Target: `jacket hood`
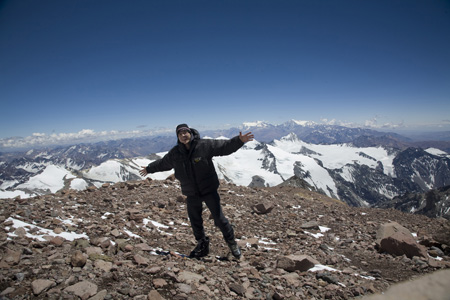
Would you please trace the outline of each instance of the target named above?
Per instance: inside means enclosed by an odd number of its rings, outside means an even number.
[[[194,128],[190,128],[191,134],[191,143],[190,141],[191,145],[193,141],[195,141],[200,140],[200,136],[199,132],[195,129]],[[178,145],[182,145],[184,146],[179,140],[177,137],[177,143]]]

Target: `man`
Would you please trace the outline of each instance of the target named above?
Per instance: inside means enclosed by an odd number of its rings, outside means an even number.
[[[209,238],[205,235],[202,214],[202,204],[204,201],[213,216],[215,225],[221,230],[222,234],[234,257],[240,258],[241,252],[235,240],[234,231],[231,225],[223,213],[220,203],[220,197],[217,190],[219,186],[219,180],[212,159],[215,156],[221,156],[228,155],[236,151],[240,148],[247,142],[253,140],[254,136],[250,132],[243,135],[241,133],[237,136],[229,140],[200,139],[198,131],[192,128],[189,128],[187,124],[181,124],[176,127],[176,132],[178,139],[177,145],[172,148],[164,157],[151,163],[146,167],[142,167],[140,174],[145,177],[147,174],[175,169],[175,177],[180,181],[182,193],[187,197],[187,210],[191,225],[197,244],[194,250],[190,253],[190,257],[195,258],[199,258],[208,255],[209,251]]]

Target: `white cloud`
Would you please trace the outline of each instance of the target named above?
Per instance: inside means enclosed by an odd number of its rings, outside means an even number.
[[[30,136],[24,138],[18,137],[0,139],[0,149],[10,149],[42,147],[57,145],[64,145],[71,144],[103,141],[134,137],[147,136],[158,133],[164,132],[167,130],[149,131],[134,130],[130,131],[120,131],[114,130],[97,132],[91,129],[85,129],[74,133],[55,133],[51,134],[39,133],[34,133]]]
[[[45,133],[33,133],[32,136],[35,137],[40,137],[45,136]]]
[[[330,125],[336,125],[353,128],[360,128],[375,129],[373,130],[380,129],[396,129],[405,127],[405,125],[403,121],[399,123],[387,122],[385,122],[381,124],[379,124],[379,118],[380,117],[376,116],[371,119],[367,120],[366,120],[362,123],[351,122],[338,120],[334,119],[329,120],[323,117],[320,121],[325,124]]]
[[[361,127],[361,125],[360,124],[344,121],[333,119],[329,120],[325,118],[322,118],[320,121],[325,124],[328,125],[335,125],[347,127]]]

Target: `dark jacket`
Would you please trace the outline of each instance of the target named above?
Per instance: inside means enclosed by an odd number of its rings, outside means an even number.
[[[219,186],[219,181],[212,159],[215,156],[223,156],[228,155],[236,151],[244,145],[238,136],[228,140],[201,139],[197,130],[191,128],[193,138],[191,141],[189,150],[186,149],[185,145],[179,142],[162,158],[151,163],[146,167],[147,173],[152,173],[171,170],[173,167],[175,170],[175,177],[180,181],[182,192],[185,196],[204,195],[216,190]]]

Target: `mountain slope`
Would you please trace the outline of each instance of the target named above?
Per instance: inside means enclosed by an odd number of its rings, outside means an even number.
[[[432,189],[424,193],[407,193],[397,196],[392,199],[378,203],[377,206],[381,208],[389,208],[391,207],[406,212],[421,214],[431,217],[442,217],[450,220],[450,185],[436,189]]]
[[[341,202],[307,190],[291,187],[250,188],[222,182],[220,191],[224,212],[233,225],[244,256],[239,260],[230,259],[220,231],[214,225],[214,221],[205,216],[205,230],[211,240],[210,255],[200,261],[180,257],[196,247],[185,208],[185,199],[180,196],[180,186],[176,180],[146,181],[124,182],[81,191],[65,191],[22,200],[0,200],[0,240],[2,244],[0,291],[3,297],[10,299],[86,299],[92,297],[96,299],[183,299],[193,298],[216,299],[348,299],[383,291],[396,282],[409,280],[419,275],[450,268],[448,241],[448,222],[393,210],[349,207]],[[399,223],[415,235],[413,242],[426,250],[427,257],[396,256],[380,251],[376,245],[376,233],[380,226],[393,221]],[[289,260],[294,256],[307,256],[308,266],[295,269],[295,264],[289,265]],[[255,206],[272,205],[270,212],[256,213]]]

